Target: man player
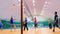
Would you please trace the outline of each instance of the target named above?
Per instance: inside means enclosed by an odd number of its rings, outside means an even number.
[[[60,28],[58,25],[58,16],[56,11],[55,13],[54,20],[53,31],[54,33],[55,31],[55,26],[59,28]]]

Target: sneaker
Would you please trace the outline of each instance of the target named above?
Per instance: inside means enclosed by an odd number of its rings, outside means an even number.
[[[28,32],[28,27],[27,30]]]
[[[54,28],[53,31],[54,32],[55,32]]]

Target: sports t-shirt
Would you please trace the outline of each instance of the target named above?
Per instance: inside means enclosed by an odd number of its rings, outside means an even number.
[[[56,24],[58,24],[58,15],[55,15],[54,22]]]
[[[34,22],[35,25],[37,22],[35,17]]]
[[[11,18],[10,21],[11,24],[13,24],[13,18]]]

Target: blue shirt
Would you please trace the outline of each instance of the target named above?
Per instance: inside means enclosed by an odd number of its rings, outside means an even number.
[[[0,26],[2,26],[3,25],[1,21],[0,22]]]
[[[25,22],[23,23],[27,23],[27,18],[25,18]]]
[[[13,18],[11,18],[10,21],[11,24],[13,24]]]

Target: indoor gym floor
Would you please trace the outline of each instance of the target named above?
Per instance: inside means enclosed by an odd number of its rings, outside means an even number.
[[[23,34],[60,34],[60,29],[56,28],[55,30],[57,31],[53,32],[52,33],[52,29],[46,28],[38,28],[34,29],[36,28],[32,28],[30,29],[27,31],[28,30],[23,31]],[[10,29],[6,29],[4,30],[0,30],[0,34],[21,34],[21,30],[19,29],[14,30],[14,28],[12,32]]]

